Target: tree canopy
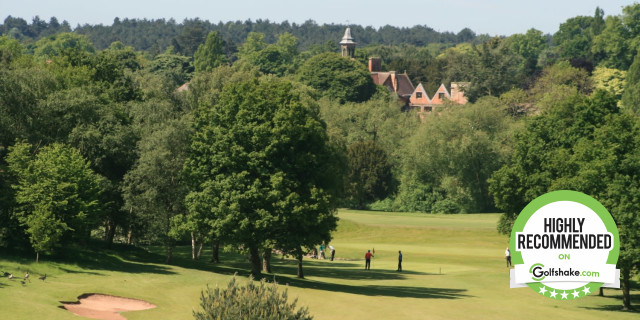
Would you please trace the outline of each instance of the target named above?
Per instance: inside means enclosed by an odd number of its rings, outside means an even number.
[[[270,78],[260,80],[255,79],[229,84],[222,90],[219,101],[214,105],[200,107],[195,120],[195,132],[185,170],[193,185],[193,189],[186,198],[189,211],[208,218],[217,235],[248,250],[253,274],[260,274],[260,260],[257,252],[269,242],[274,242],[278,248],[295,255],[301,263],[304,248],[330,240],[330,231],[337,227],[332,196],[334,179],[330,173],[333,153],[328,141],[324,123],[319,119],[317,108],[287,81]]]
[[[323,53],[310,58],[301,66],[298,72],[298,79],[302,82],[317,90],[328,97],[343,102],[360,102],[367,101],[376,91],[376,87],[365,66],[357,61],[342,57],[335,53]]]

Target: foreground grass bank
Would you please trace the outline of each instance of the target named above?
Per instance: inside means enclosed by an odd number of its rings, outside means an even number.
[[[305,280],[295,279],[295,261],[274,256],[273,263],[274,276],[279,283],[289,286],[289,297],[298,297],[298,304],[308,306],[316,319],[537,319],[546,317],[574,319],[638,319],[640,313],[620,311],[621,302],[618,290],[605,290],[605,297],[592,296],[572,301],[561,302],[543,298],[529,289],[508,289],[508,270],[504,264],[503,253],[508,240],[494,231],[498,214],[452,215],[435,215],[341,211],[339,227],[332,244],[336,249],[337,261],[319,260],[305,260]],[[58,307],[61,301],[74,301],[78,295],[85,293],[103,293],[145,300],[157,305],[156,309],[124,314],[129,319],[192,319],[191,311],[198,306],[200,292],[207,284],[225,286],[236,271],[240,281],[246,281],[248,264],[242,256],[235,254],[223,254],[223,264],[207,263],[209,252],[205,252],[202,261],[189,260],[189,248],[179,248],[174,265],[163,265],[162,250],[148,252],[133,249],[96,253],[89,250],[75,249],[58,258],[35,264],[32,260],[13,256],[0,256],[0,269],[21,277],[27,269],[32,275],[31,283],[22,286],[18,280],[0,279],[0,309],[5,319],[78,319],[78,317]],[[365,271],[363,257],[366,250],[376,248],[371,271]],[[404,272],[396,272],[398,249],[404,253]],[[640,305],[640,289],[632,291],[634,303]],[[48,278],[43,282],[34,278],[46,273]]]

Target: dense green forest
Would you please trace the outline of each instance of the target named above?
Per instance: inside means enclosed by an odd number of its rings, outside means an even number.
[[[244,42],[250,32],[264,33],[266,42],[275,43],[278,34],[289,33],[299,39],[299,48],[304,51],[314,46],[336,45],[347,26],[338,24],[320,25],[310,19],[302,24],[285,22],[277,23],[268,20],[220,22],[216,24],[198,19],[185,19],[181,24],[172,19],[167,20],[125,19],[115,18],[111,26],[85,24],[76,26],[73,31],[77,33],[86,35],[96,48],[101,50],[107,48],[113,41],[119,41],[140,51],[148,52],[154,55],[165,51],[169,46],[173,46],[182,54],[193,55],[197,46],[203,42],[209,32],[214,31],[218,32],[232,50],[236,45]],[[392,45],[409,44],[419,46],[425,46],[432,43],[453,45],[464,42],[474,42],[486,39],[487,35],[477,36],[472,30],[465,28],[457,33],[449,32],[439,32],[426,26],[416,26],[409,28],[400,28],[388,25],[377,29],[356,25],[351,27],[358,36],[359,45],[377,44]],[[61,23],[53,16],[48,23],[36,16],[29,24],[25,19],[8,16],[0,27],[0,33],[27,41],[34,41],[56,33],[72,31],[71,27],[65,20]]]
[[[358,44],[355,60],[341,57],[337,52],[345,26],[244,21],[214,24],[196,19],[183,21],[115,19],[111,26],[71,26],[65,22],[6,17],[0,31],[0,246],[51,254],[71,243],[100,238],[106,243],[161,244],[167,247],[167,264],[175,244],[191,241],[194,260],[204,244],[214,246],[214,261],[220,249],[248,251],[254,275],[268,269],[272,249],[298,258],[298,276],[302,277],[302,257],[310,247],[329,241],[336,226],[335,208],[339,206],[379,210],[445,213],[504,211],[498,230],[507,234],[523,205],[547,191],[569,188],[590,194],[607,206],[619,224],[622,246],[620,258],[627,307],[629,280],[640,268],[640,118],[640,3],[625,7],[620,16],[607,16],[598,8],[593,15],[567,19],[552,36],[533,29],[523,34],[489,38],[465,29],[456,34],[440,33],[422,25],[411,28],[350,26]],[[470,81],[465,93],[471,102],[465,105],[446,103],[421,119],[415,110],[407,110],[394,94],[373,82],[365,64],[369,56],[382,57],[383,69],[405,71],[415,85],[422,82],[430,97],[443,82]]]

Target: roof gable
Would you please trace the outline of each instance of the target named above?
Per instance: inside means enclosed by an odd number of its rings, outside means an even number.
[[[411,95],[410,100],[410,104],[413,105],[426,105],[431,104],[431,101],[428,96],[422,84],[420,82]]]
[[[445,99],[450,100],[451,98],[450,94],[444,85],[445,84],[441,84],[441,85],[436,92],[431,100],[433,104],[441,104],[443,103]]]

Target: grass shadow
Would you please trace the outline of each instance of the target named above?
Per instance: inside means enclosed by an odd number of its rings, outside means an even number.
[[[364,261],[347,262],[343,261],[324,261],[312,259],[304,259],[303,266],[305,275],[314,277],[335,278],[349,280],[401,280],[406,279],[408,275],[439,275],[435,273],[428,273],[410,270],[399,272],[395,270],[381,269],[364,270]],[[248,259],[245,255],[235,253],[221,252],[220,257],[221,263],[214,263],[209,261],[210,251],[205,249],[200,260],[192,260],[191,255],[191,248],[187,246],[175,247],[171,264],[180,267],[229,275],[237,274],[243,276],[250,275]],[[269,278],[279,274],[296,276],[297,272],[297,261],[292,259],[284,259],[279,255],[274,254],[271,261],[273,274],[265,274],[264,278]],[[160,254],[163,249],[159,247],[151,247],[147,248],[151,253]]]
[[[155,264],[158,261],[150,261],[154,256],[139,248],[133,247],[127,247],[129,248],[105,249],[98,250],[90,248],[86,249],[82,248],[77,248],[67,254],[63,254],[57,257],[63,261],[73,261],[74,264],[83,269],[112,271],[132,273],[175,274],[169,268],[164,266]]]
[[[334,292],[339,292],[369,296],[406,297],[432,299],[458,299],[470,297],[464,289],[415,287],[407,286],[352,285],[340,284],[322,281],[295,278],[297,270],[297,261],[290,259],[283,259],[278,255],[273,255],[272,260],[273,274],[263,274],[262,278],[269,282],[274,281],[291,286]],[[352,280],[400,280],[406,278],[405,274],[431,275],[438,275],[414,271],[408,271],[398,272],[394,270],[377,269],[365,271],[360,262],[324,262],[305,259],[303,268],[306,276]],[[228,275],[235,275],[246,277],[250,276],[249,266],[246,256],[233,253],[221,253],[220,257],[223,262],[219,264],[209,262],[205,259],[192,261],[190,247],[175,249],[173,264],[183,267],[196,269]]]
[[[59,268],[57,269],[66,273],[73,274],[84,274],[100,276],[104,276],[104,274],[102,273],[90,271],[79,270],[75,270],[67,268],[61,267],[56,267]],[[50,277],[52,276],[47,276]]]
[[[55,255],[40,256],[40,262],[53,262],[55,267],[63,272],[70,273],[84,273],[94,275],[103,275],[98,271],[111,271],[135,273],[174,274],[167,266],[146,263],[147,261],[159,259],[152,253],[150,253],[143,249],[129,246],[123,246],[113,249],[104,249],[103,243],[89,243],[83,246],[77,245],[69,245],[62,250],[58,250]],[[21,265],[20,271],[28,270],[30,265],[34,267],[35,260],[28,254],[17,252],[3,251],[3,258]],[[69,264],[77,266],[79,270],[58,266],[54,264]]]
[[[281,277],[276,276],[275,279],[278,283],[297,287],[334,292],[338,292],[361,295],[370,296],[402,297],[431,299],[457,299],[473,297],[464,293],[467,289],[440,288],[416,287],[404,286],[380,286],[374,285],[358,286],[332,283],[302,279],[295,278]]]
[[[623,309],[622,304],[622,294],[617,294],[613,295],[605,295],[604,298],[608,298],[614,300],[616,300],[616,304],[610,304],[594,307],[580,307],[589,310],[607,311],[611,311],[623,313],[636,314],[640,315],[640,307],[631,305],[635,309],[627,310]],[[640,300],[640,294],[630,294],[631,302]],[[636,286],[632,285],[632,289],[637,289],[637,284]]]
[[[434,275],[426,273],[414,271],[407,271],[399,272],[395,270],[385,269],[380,269],[364,270],[364,267],[356,263],[324,263],[312,261],[305,261],[303,265],[303,270],[306,276],[310,276],[328,278],[335,278],[349,280],[405,280],[409,274],[416,275]],[[297,275],[297,262],[292,260],[285,260],[286,263],[278,261],[272,264],[272,270],[277,274],[282,274]]]

